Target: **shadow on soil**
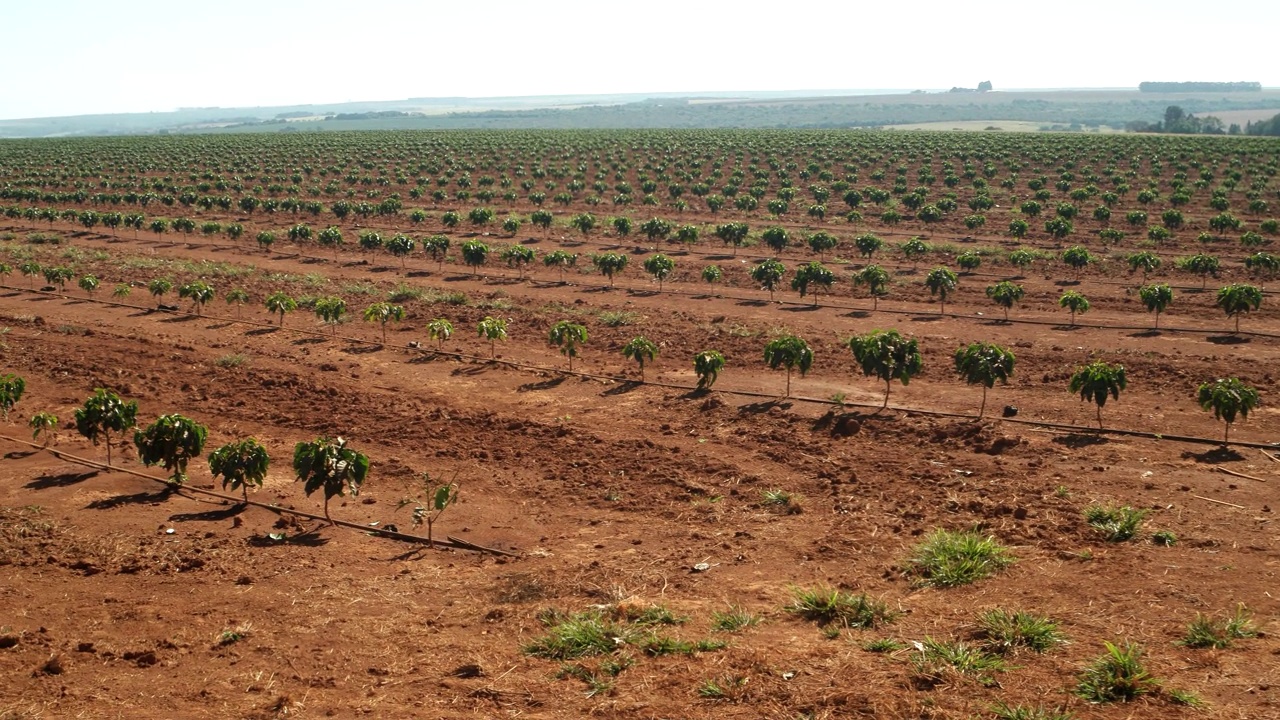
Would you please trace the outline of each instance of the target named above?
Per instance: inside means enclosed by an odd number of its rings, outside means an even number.
[[[260,336],[272,334],[278,332],[281,328],[277,326],[271,326],[250,330],[245,332],[245,336]]]
[[[98,475],[100,471],[96,470],[91,470],[84,472],[71,472],[52,475],[43,475],[34,479],[22,487],[26,489],[40,490],[58,487],[65,487],[82,482]]]
[[[321,344],[326,342],[328,338],[318,337],[304,337],[292,341],[292,345],[306,345]]]
[[[739,414],[757,414],[766,413],[775,408],[782,410],[788,410],[793,407],[793,403],[785,399],[776,399],[743,405],[738,408]]]
[[[173,494],[173,488],[163,488],[154,492],[143,492],[118,496],[92,501],[85,507],[88,509],[105,510],[133,504],[158,504],[167,501]]]
[[[789,312],[811,312],[819,310],[821,308],[816,305],[791,305],[780,308],[781,310]]]
[[[1216,464],[1227,462],[1243,461],[1245,457],[1235,450],[1227,447],[1217,447],[1213,449],[1198,453],[1187,451],[1182,454],[1182,459],[1194,459],[1197,463]]]
[[[612,397],[626,394],[641,386],[641,382],[632,380],[623,382],[609,389],[602,392],[601,395],[607,397]]]
[[[1072,433],[1054,437],[1051,442],[1073,449],[1102,445],[1109,443],[1109,439],[1102,435],[1078,433]]]
[[[484,374],[490,367],[490,362],[486,361],[478,364],[468,364],[455,369],[451,373],[451,375],[458,376],[474,376]]]
[[[384,349],[385,345],[351,345],[343,349],[341,352],[354,355],[363,355],[376,353]]]
[[[172,522],[207,521],[219,521],[229,519],[243,513],[248,506],[242,503],[238,503],[228,507],[219,509],[193,513],[182,513],[171,515],[168,519]]]
[[[160,320],[163,323],[185,323],[204,319],[199,316],[193,315],[184,315],[180,316],[171,317]]]
[[[517,389],[518,392],[525,392],[547,390],[555,388],[562,384],[565,380],[567,376],[560,375],[544,380],[520,385]]]
[[[939,315],[917,315],[910,318],[911,321],[916,322],[935,322],[944,319],[945,316]]]
[[[1221,335],[1217,336],[1208,336],[1207,339],[1210,343],[1217,345],[1233,345],[1246,344],[1250,342],[1249,338],[1237,335]]]
[[[1137,338],[1153,338],[1162,336],[1162,331],[1155,329],[1140,331],[1129,334],[1128,337]]]

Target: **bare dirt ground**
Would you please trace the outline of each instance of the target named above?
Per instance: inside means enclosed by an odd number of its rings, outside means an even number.
[[[241,285],[256,299],[238,313],[217,299],[203,317],[156,312],[141,286],[120,306],[86,300],[84,292],[30,293],[19,276],[0,295],[3,370],[27,378],[27,394],[0,435],[30,437],[19,419],[46,408],[66,421],[96,386],[140,401],[140,422],[178,411],[209,425],[209,448],[252,434],[273,451],[271,478],[256,499],[315,512],[288,468],[294,442],[338,434],[372,457],[373,471],[361,494],[334,506],[337,518],[409,528],[408,511],[396,508],[420,472],[461,482],[461,503],[443,515],[436,532],[519,554],[517,558],[428,549],[187,494],[123,473],[94,470],[0,439],[0,718],[188,718],[265,717],[986,718],[993,703],[1063,706],[1078,718],[1280,718],[1274,509],[1280,466],[1256,449],[1055,431],[998,420],[1002,405],[1018,406],[1018,419],[1089,426],[1095,411],[1065,390],[1072,369],[1094,356],[1127,365],[1130,387],[1102,411],[1108,427],[1217,438],[1223,427],[1194,403],[1195,386],[1228,371],[1260,389],[1265,405],[1232,430],[1235,439],[1266,443],[1277,438],[1277,311],[1273,303],[1247,318],[1238,337],[1195,280],[1180,279],[1179,299],[1154,334],[1127,278],[1090,270],[1080,283],[1095,309],[1066,328],[1058,270],[1029,272],[1017,323],[1002,323],[982,289],[1009,268],[979,269],[940,314],[908,266],[877,312],[845,279],[814,308],[746,286],[744,258],[723,254],[727,286],[713,294],[695,280],[701,260],[690,255],[662,294],[632,266],[609,291],[598,276],[571,273],[568,285],[540,266],[524,281],[503,268],[471,276],[463,266],[413,259],[406,269],[344,249],[340,262],[198,242],[121,239],[60,227],[109,289],[202,261],[220,291]],[[688,621],[663,631],[684,640],[723,639],[724,649],[661,655],[621,648],[634,662],[598,693],[559,664],[521,651],[546,632],[546,612],[647,607],[659,603]],[[955,379],[949,357],[960,344],[983,339],[1014,348],[1019,362],[1013,382],[991,390],[987,420],[814,403],[842,392],[849,402],[879,404],[884,387],[856,374],[845,338],[885,326],[919,337],[927,369],[907,387],[893,386],[893,406],[974,415],[981,392]],[[444,349],[485,358],[490,348],[472,329],[485,314],[510,318],[498,358],[556,369],[566,361],[546,344],[546,326],[565,317],[588,325],[591,336],[574,368],[596,375],[639,378],[619,348],[640,333],[663,345],[646,379],[690,387],[692,353],[717,347],[729,361],[712,393],[462,360],[409,349],[432,317],[450,317],[458,331]],[[955,673],[926,683],[913,668],[917,641],[975,639],[977,614],[996,607],[1042,613],[1058,621],[1069,642],[1043,654],[1020,650],[988,684]],[[1017,562],[995,577],[954,589],[922,587],[908,571],[913,547],[936,528],[982,530],[1009,546]],[[299,294],[341,293],[356,310],[402,282],[434,290],[381,340],[377,326],[354,321],[331,336],[302,310],[274,328],[260,297],[284,284]],[[1091,705],[1071,694],[1080,671],[1114,641],[1142,644],[1148,669],[1167,689],[1128,704]],[[794,590],[824,585],[870,594],[902,613],[892,624],[828,633],[786,611]],[[1196,613],[1222,617],[1243,602],[1262,634],[1221,651],[1178,646]],[[792,378],[793,399],[780,399],[785,379],[759,361],[765,339],[784,328],[808,339],[818,356],[811,373]],[[1143,536],[1109,544],[1082,517],[1090,505],[1128,505],[1149,511]],[[712,630],[713,614],[733,607],[758,615],[761,622],[734,633]],[[64,429],[56,449],[100,460],[105,453]],[[1209,704],[1205,711],[1174,705],[1167,690],[1193,691]],[[800,496],[792,510],[768,505],[761,493],[778,488]],[[863,644],[884,637],[903,641],[902,649],[875,654]],[[118,444],[117,464],[143,471],[130,445]],[[191,485],[214,489],[205,465],[193,464]],[[1172,548],[1149,542],[1155,530],[1177,533]],[[536,231],[529,244],[544,251],[560,245]],[[624,313],[625,326],[606,325],[601,312]],[[445,293],[466,293],[467,304],[451,304]]]

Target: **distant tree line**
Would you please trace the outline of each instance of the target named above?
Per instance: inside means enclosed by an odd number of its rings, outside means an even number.
[[[1244,134],[1258,136],[1280,136],[1280,113],[1267,120],[1247,123]]]
[[[1261,82],[1141,82],[1139,86],[1139,92],[1166,93],[1189,92],[1260,92],[1262,88]]]
[[[1225,125],[1222,120],[1214,116],[1199,117],[1187,112],[1181,106],[1167,106],[1163,120],[1154,123],[1143,121],[1133,121],[1126,124],[1126,129],[1132,132],[1140,132],[1182,134],[1240,135],[1243,129],[1237,124]]]
[[[340,113],[329,116],[325,118],[326,121],[337,120],[369,120],[410,117],[417,115],[416,113],[412,113],[400,111],[370,111],[372,112],[354,113]]]

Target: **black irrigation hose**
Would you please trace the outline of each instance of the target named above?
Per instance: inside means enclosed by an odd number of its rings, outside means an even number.
[[[427,348],[409,347],[424,356],[442,356],[475,363],[500,365],[540,373],[548,373],[628,384],[698,392],[700,387],[569,370]],[[999,418],[1003,422],[1047,428],[1075,433],[1108,434],[1176,441],[1195,444],[1224,445],[1221,440],[1192,436],[1172,435],[1134,430],[1102,428],[1011,418]],[[787,400],[840,407],[852,407],[885,409],[872,403],[838,402],[834,400],[795,396],[780,398],[775,394],[741,390],[717,390],[722,394],[774,400]],[[282,328],[291,332],[305,335],[338,338],[351,343],[369,346],[385,347],[385,343],[360,338],[295,328]],[[944,411],[891,406],[886,409],[917,415],[978,420],[978,416]],[[280,328],[280,326],[240,319],[212,315],[206,316],[179,311],[171,314],[193,317],[201,317],[257,327]],[[1280,443],[1263,443],[1247,441],[1231,441],[1231,445],[1254,448],[1271,449],[1280,447]],[[155,311],[150,308],[104,300],[88,299],[88,301],[108,305]],[[41,291],[23,290],[29,292],[60,297],[66,296]],[[24,290],[1,284],[0,288]]]
[[[374,536],[433,546],[442,549],[471,550],[512,557],[519,557],[516,553],[487,547],[450,537],[446,540],[435,540],[391,530],[381,529],[342,520],[336,520],[320,515],[260,502],[185,485],[176,485],[167,479],[73,455],[56,449],[0,434],[0,440],[5,440],[48,452],[58,458],[88,467],[126,474],[159,483],[175,493],[190,492],[226,501],[236,505],[243,505],[262,508],[278,515],[289,515],[326,522],[332,525],[360,531]]]

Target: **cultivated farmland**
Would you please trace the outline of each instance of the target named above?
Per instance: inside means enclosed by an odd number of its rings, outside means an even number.
[[[1264,139],[1070,135],[702,131],[293,134],[17,141],[0,143],[0,588],[0,717],[281,717],[1262,718],[1280,714],[1276,654],[1277,391],[1280,146]]]

